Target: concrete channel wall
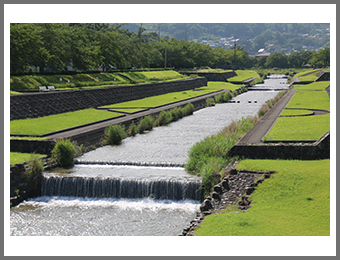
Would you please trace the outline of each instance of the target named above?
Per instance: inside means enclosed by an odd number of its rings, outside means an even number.
[[[304,142],[303,141],[291,143],[275,143],[253,144],[244,144],[238,143],[234,146],[228,151],[228,156],[239,156],[243,158],[254,159],[292,159],[305,160],[330,159],[330,130],[324,136],[314,143]]]
[[[127,86],[120,86],[92,89],[84,89],[65,91],[58,91],[43,93],[37,93],[17,95],[11,96],[10,101],[10,120],[41,117],[56,114],[96,107],[134,100],[157,95],[180,91],[184,91],[206,86],[208,80],[205,78],[192,78],[183,80]]]

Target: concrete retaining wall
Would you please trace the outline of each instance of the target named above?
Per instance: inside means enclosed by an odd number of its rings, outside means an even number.
[[[244,158],[253,159],[292,159],[307,160],[326,159],[330,158],[330,132],[327,132],[324,136],[317,141],[313,143],[286,143],[284,144],[280,143],[276,144],[272,143],[262,144],[237,144],[231,148],[228,152],[227,156],[239,156]]]
[[[34,118],[73,111],[96,107],[118,103],[173,92],[189,90],[201,87],[207,85],[207,78],[193,78],[184,80],[127,86],[121,86],[93,89],[87,90],[85,89],[55,92],[26,94],[10,96],[10,119],[12,120],[30,118]]]

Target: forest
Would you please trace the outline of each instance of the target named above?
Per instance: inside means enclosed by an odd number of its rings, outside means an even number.
[[[18,74],[30,71],[34,68],[45,68],[39,72],[47,71],[60,72],[69,70],[84,71],[112,68],[116,69],[139,68],[170,68],[174,69],[212,67],[210,68],[257,67],[277,67],[281,68],[300,67],[308,63],[314,66],[329,66],[329,58],[330,48],[323,48],[317,52],[306,50],[297,51],[288,55],[282,52],[274,52],[267,57],[253,58],[244,47],[235,44],[230,48],[212,48],[208,45],[186,40],[167,37],[161,37],[155,32],[149,32],[141,25],[136,33],[124,28],[125,24],[106,24],[54,23],[24,23],[18,24],[13,22],[10,26],[10,70],[12,74]]]

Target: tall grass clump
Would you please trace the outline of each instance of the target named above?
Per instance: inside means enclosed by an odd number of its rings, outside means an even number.
[[[57,141],[52,151],[51,150],[52,158],[62,167],[70,167],[74,164],[73,160],[76,154],[77,148],[76,150],[75,144],[70,141],[69,139],[62,139]]]
[[[128,132],[129,136],[135,136],[137,133],[137,125],[133,122],[132,122],[129,127]]]
[[[190,103],[185,106],[181,108],[182,113],[183,117],[186,116],[193,114],[194,110],[194,106]]]
[[[110,124],[109,126],[105,128],[104,133],[104,144],[109,145],[116,145],[120,144],[123,139],[127,137],[127,135],[125,131],[125,126],[120,124],[114,125]]]
[[[28,174],[28,180],[32,189],[38,194],[40,189],[41,189],[41,183],[42,173],[44,168],[43,163],[38,157],[33,157],[33,155],[31,159],[29,162],[29,166],[30,170]]]
[[[154,122],[155,127],[156,126],[159,126],[166,125],[172,122],[173,121],[173,117],[171,111],[162,111],[158,116]]]
[[[202,141],[195,144],[189,151],[189,159],[185,167],[187,171],[194,174],[198,174],[202,176],[202,188],[203,196],[207,195],[211,190],[211,189],[216,183],[212,177],[219,173],[224,168],[233,163],[238,159],[234,157],[228,158],[225,156],[232,147],[242,136],[252,128],[257,121],[257,118],[243,118],[237,122],[234,122],[222,130],[217,134],[206,138]]]
[[[149,115],[150,116],[144,116],[146,117],[142,118],[138,126],[138,133],[142,134],[143,133],[146,131],[149,131],[153,129],[154,121],[153,117]]]

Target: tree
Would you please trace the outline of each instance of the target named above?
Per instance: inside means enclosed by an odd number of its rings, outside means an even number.
[[[275,52],[271,54],[270,54],[267,59],[265,65],[266,67],[270,67],[287,68],[288,66],[288,59],[286,54],[282,52]]]
[[[329,66],[330,64],[330,49],[331,48],[327,47],[317,52],[312,54],[312,56],[309,62],[310,62],[311,65],[318,66]]]

